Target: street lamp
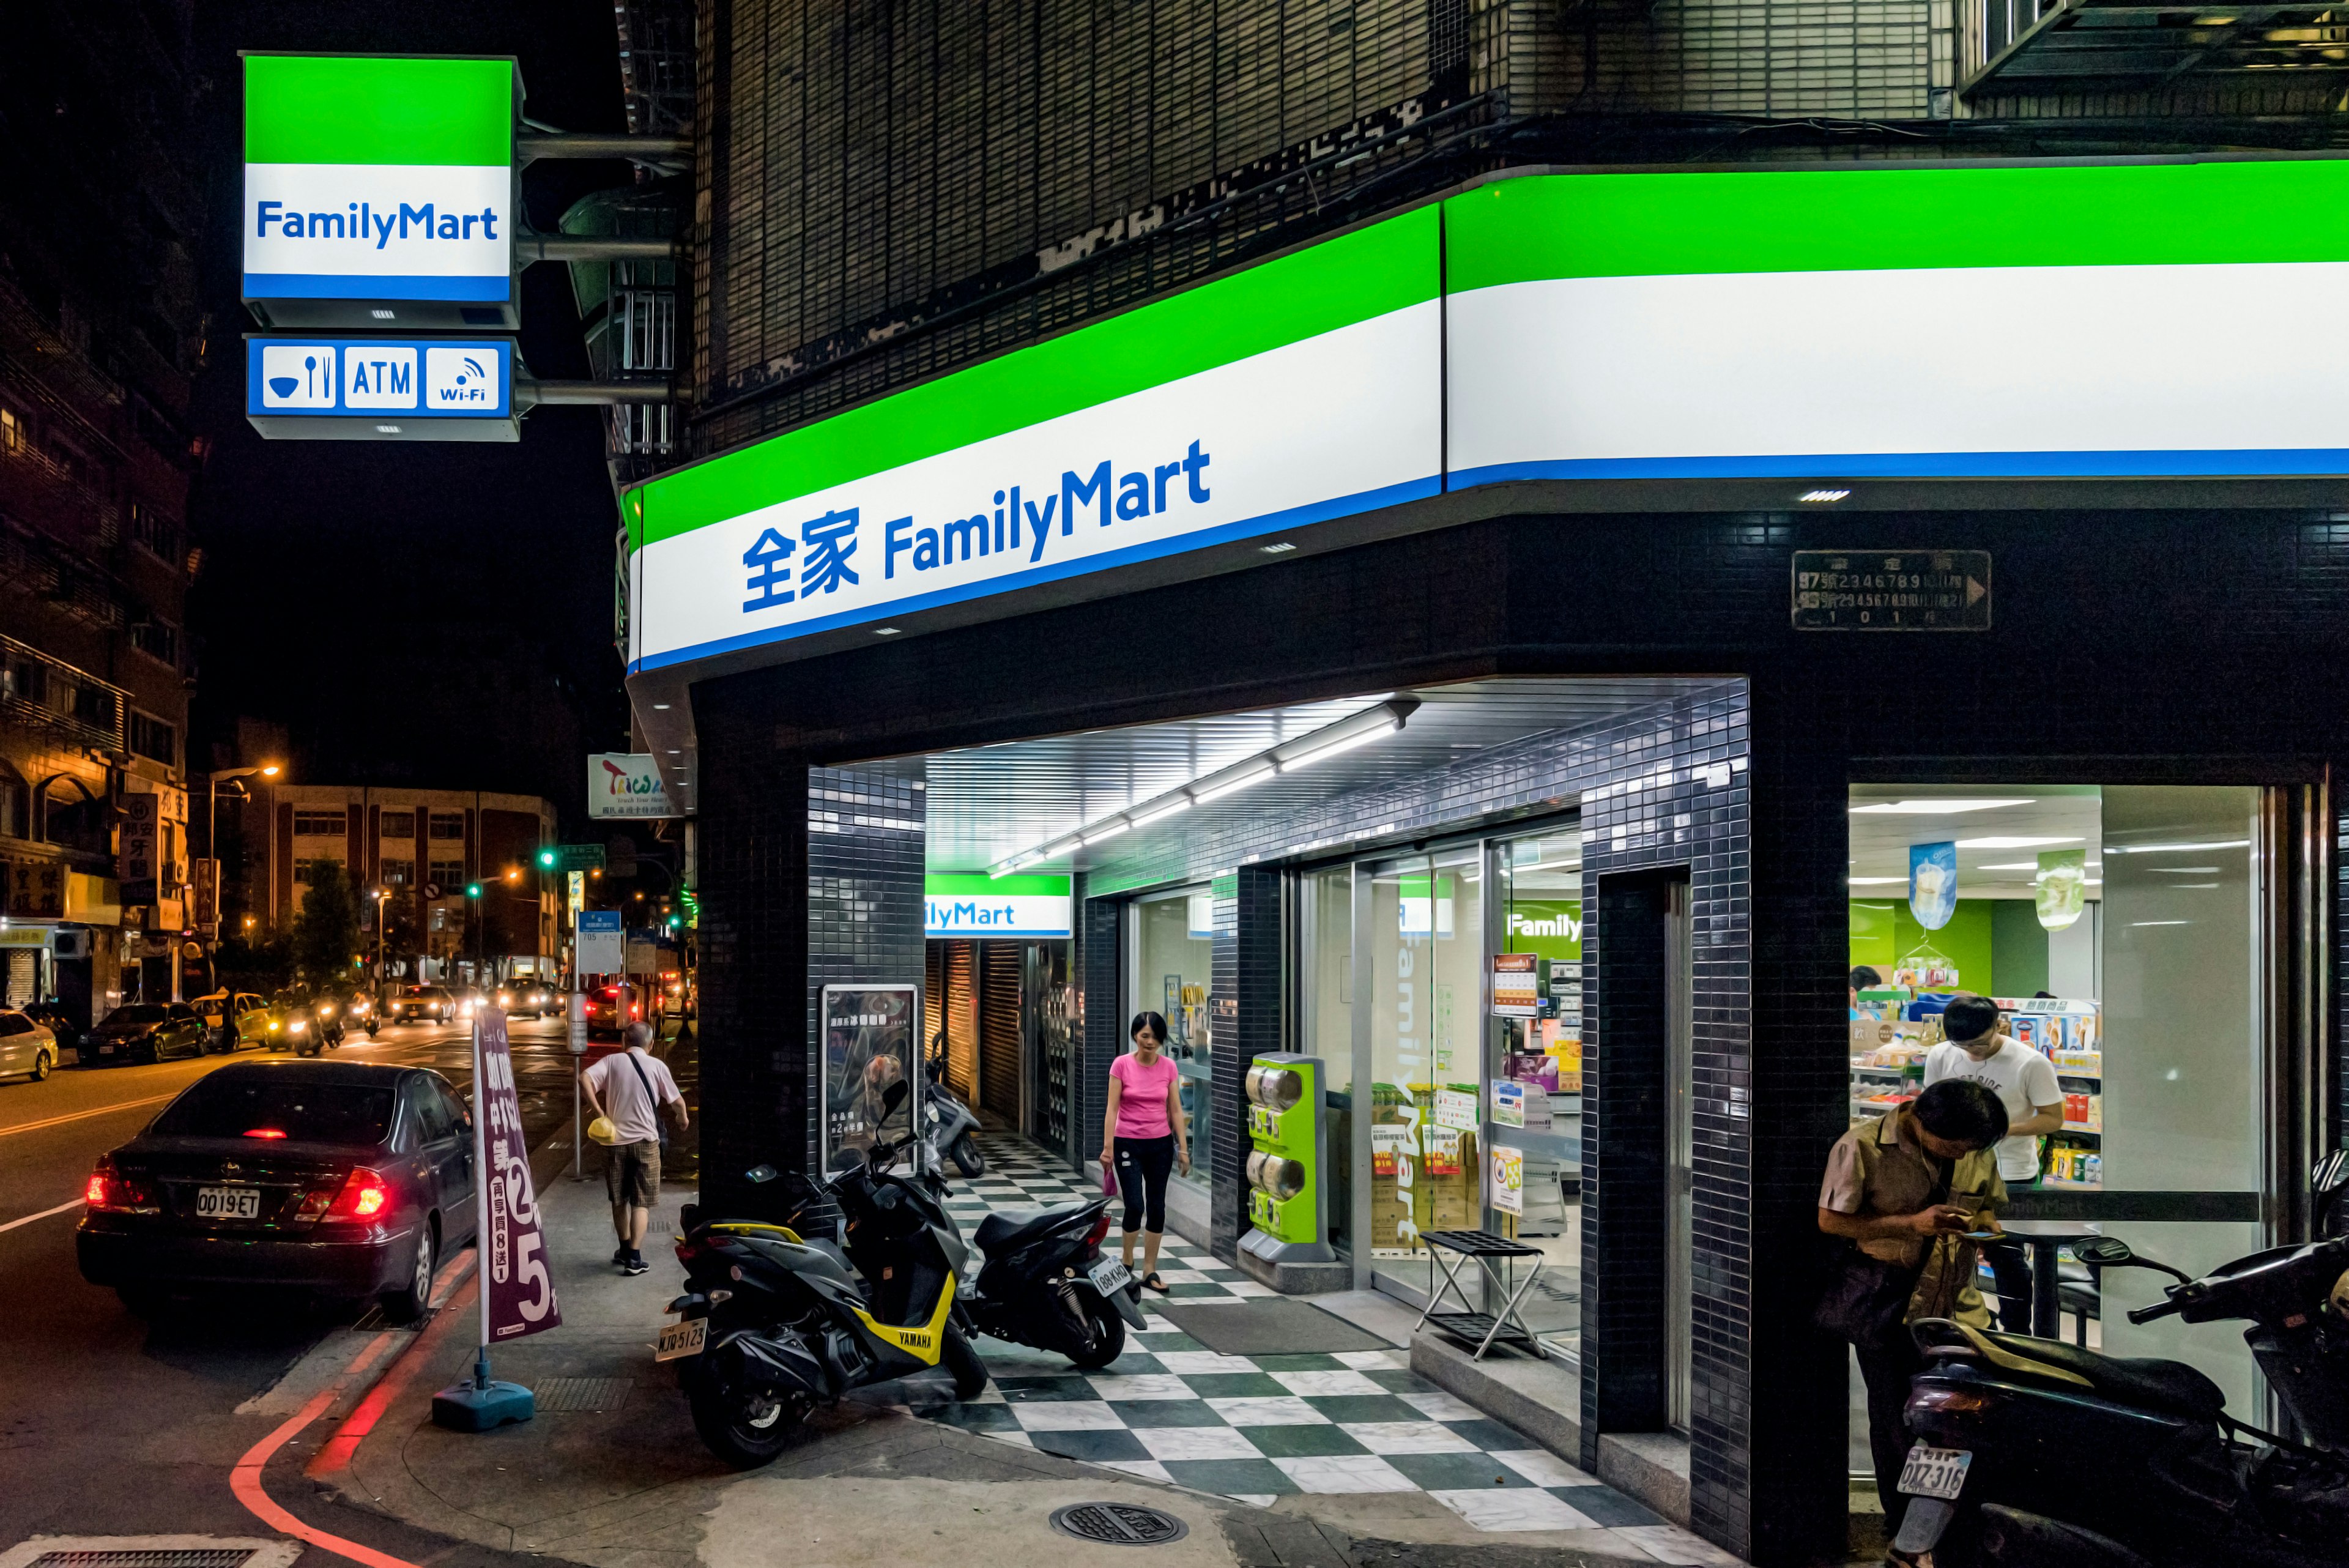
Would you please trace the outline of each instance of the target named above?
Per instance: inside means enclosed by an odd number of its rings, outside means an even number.
[[[216,838],[217,815],[217,794],[220,783],[224,780],[236,783],[240,799],[250,800],[250,793],[242,783],[243,779],[255,776],[274,778],[282,772],[279,764],[271,763],[240,768],[212,771],[207,774],[208,819],[206,849],[208,857],[219,860]]]

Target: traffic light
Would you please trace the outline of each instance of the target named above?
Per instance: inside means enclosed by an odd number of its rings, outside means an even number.
[[[482,885],[479,882],[473,882],[467,885],[467,896],[471,898],[480,898],[482,894]]]
[[[556,865],[557,857],[555,851],[551,848],[543,848],[538,854],[538,864],[544,868],[552,868]]]
[[[680,915],[672,914],[667,919],[667,924],[669,930],[674,931],[680,929],[682,922]]]

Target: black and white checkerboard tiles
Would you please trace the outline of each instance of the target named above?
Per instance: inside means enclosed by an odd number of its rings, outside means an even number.
[[[1063,1358],[992,1339],[978,1343],[995,1381],[978,1400],[956,1402],[941,1379],[905,1384],[917,1413],[981,1434],[1132,1474],[1268,1506],[1285,1494],[1423,1491],[1478,1529],[1497,1532],[1594,1532],[1588,1545],[1673,1564],[1734,1564],[1731,1558],[1412,1373],[1402,1350],[1237,1357],[1213,1353],[1158,1314],[1145,1298],[1146,1332],[1129,1334],[1125,1354],[1101,1373],[1080,1374]],[[996,1136],[986,1140],[990,1174],[979,1182],[956,1181],[952,1203],[968,1235],[989,1209],[1052,1206],[1093,1196],[1092,1189],[1030,1144]],[[1234,1302],[1270,1292],[1170,1235],[1160,1270],[1175,1300]]]

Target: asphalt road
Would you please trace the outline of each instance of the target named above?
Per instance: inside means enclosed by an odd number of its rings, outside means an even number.
[[[232,1497],[227,1476],[242,1453],[275,1422],[235,1407],[268,1388],[325,1335],[356,1320],[365,1306],[319,1307],[254,1292],[189,1306],[151,1325],[125,1313],[111,1292],[86,1284],[76,1267],[73,1241],[81,1192],[98,1157],[132,1136],[188,1083],[226,1064],[264,1055],[249,1051],[141,1066],[61,1069],[44,1083],[0,1082],[0,1549],[34,1534],[112,1535],[195,1532],[251,1537],[270,1533]],[[561,1019],[513,1020],[511,1032],[524,1128],[533,1146],[568,1128],[571,1068]],[[471,1085],[469,1030],[460,1026],[388,1026],[375,1042],[357,1033],[333,1056],[435,1067],[464,1093]],[[381,1548],[409,1561],[450,1561],[448,1542],[419,1542],[382,1540]],[[310,1549],[303,1566],[341,1562]],[[456,1556],[473,1561],[498,1556],[465,1547]]]

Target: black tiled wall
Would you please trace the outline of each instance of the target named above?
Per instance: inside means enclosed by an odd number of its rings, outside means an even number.
[[[821,988],[831,983],[906,983],[921,987],[925,975],[924,900],[926,795],[923,763],[916,760],[850,768],[814,768],[807,770],[807,963],[804,1002],[808,1042],[820,1042]],[[808,1104],[816,1105],[821,1095],[821,1052],[812,1046],[805,1052],[802,1070]],[[820,1123],[811,1116],[805,1139],[807,1168],[819,1168]]]
[[[1071,889],[1081,915],[1076,963],[1082,979],[1084,1011],[1081,1113],[1075,1138],[1080,1163],[1099,1154],[1105,1120],[1110,1065],[1124,1047],[1124,1016],[1121,994],[1123,946],[1120,939],[1122,909],[1115,901],[1085,898],[1088,889],[1081,883]]]

